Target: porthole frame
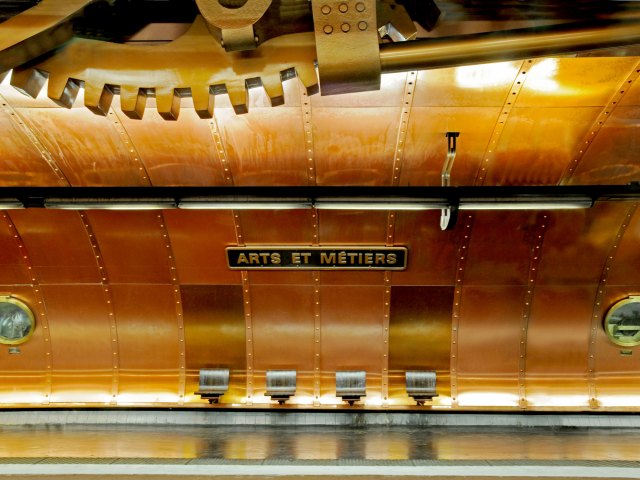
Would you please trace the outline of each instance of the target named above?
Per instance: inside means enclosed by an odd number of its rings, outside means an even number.
[[[636,335],[637,339],[629,341],[624,341],[614,337],[609,327],[611,318],[615,315],[620,308],[630,304],[640,304],[640,296],[636,295],[632,295],[613,304],[609,309],[603,321],[603,326],[606,334],[609,340],[616,345],[629,348],[630,347],[635,347],[640,345],[640,330]]]
[[[34,333],[36,325],[34,314],[28,305],[24,302],[12,296],[2,295],[4,296],[0,296],[0,304],[7,303],[12,304],[16,306],[27,315],[27,317],[30,323],[30,328],[28,334],[17,339],[12,339],[5,337],[0,334],[0,344],[13,346],[22,344],[28,341]]]

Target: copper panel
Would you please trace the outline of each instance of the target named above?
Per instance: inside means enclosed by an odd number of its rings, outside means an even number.
[[[407,270],[393,273],[392,279],[393,285],[450,285],[454,284],[457,249],[457,233],[453,231],[441,231],[440,226],[440,211],[432,210],[433,211],[396,212],[394,243],[408,247],[408,263]]]
[[[636,81],[631,83],[631,87],[627,84],[624,89],[626,94],[620,99],[619,106],[640,106],[640,83]],[[635,73],[640,73],[640,68],[636,67],[635,69]],[[634,70],[630,70],[630,74],[634,72]]]
[[[615,57],[611,58],[549,58],[530,61],[531,63],[516,104],[519,107],[583,107],[600,105],[604,106],[626,78],[637,62],[637,58]]]
[[[640,178],[640,163],[636,154],[640,149],[640,124],[638,120],[640,116],[640,107],[619,107],[612,111],[608,119],[604,124],[592,142],[570,180],[571,184],[627,184]]]
[[[620,285],[626,285],[637,286],[640,282],[638,274],[638,266],[640,263],[640,251],[638,247],[640,244],[640,210],[637,209],[627,228],[615,253],[614,261],[609,272],[607,281],[609,286]],[[633,293],[640,293],[640,287],[639,291]]]
[[[413,107],[477,107],[502,106],[517,75],[522,61],[475,65],[453,68],[447,68],[419,71],[417,80],[413,103]],[[460,130],[466,134],[468,130]]]
[[[6,285],[25,284],[30,283],[31,277],[28,272],[23,258],[24,254],[18,246],[18,239],[14,236],[19,234],[8,227],[7,222],[3,221],[0,224],[0,285],[8,284]],[[9,215],[9,211],[1,211],[0,215]]]
[[[401,109],[389,107],[369,108],[318,108],[313,109],[313,124],[314,152],[316,164],[317,185],[390,185],[392,178],[392,159],[395,151],[398,125]]]
[[[367,372],[367,396],[373,399],[380,398],[381,388],[381,374],[383,366],[383,355],[387,354],[387,347],[383,343],[384,286],[322,286],[320,290],[321,328],[320,353],[322,375],[321,395],[330,399],[335,397],[335,370],[363,370]]]
[[[401,172],[400,185],[413,186],[427,185],[432,186],[441,186],[441,175],[447,152],[447,140],[444,134],[449,131],[461,131],[457,144],[457,153],[451,173],[451,185],[472,185],[496,121],[500,113],[500,109],[493,107],[469,107],[465,108],[445,107],[414,107],[411,111]]]
[[[26,108],[18,110],[29,126],[39,132],[40,138],[46,149],[54,154],[57,164],[72,186],[131,186],[148,184],[138,173],[138,162],[134,161],[134,156],[130,154],[117,131],[113,126],[110,119],[92,114],[84,109],[43,109]]]
[[[263,371],[270,369],[295,369],[297,373],[297,385],[296,396],[311,396],[313,391],[313,380],[310,375],[313,371],[314,353],[313,289],[311,285],[288,286],[272,285],[250,285],[250,302],[253,337],[253,352],[254,370]],[[265,385],[264,380],[254,379],[254,393],[260,396],[264,391]]]
[[[12,119],[0,108],[0,132],[4,132],[0,137],[0,151],[2,155],[0,159],[0,186],[60,186],[61,182],[33,144],[23,132],[19,130],[15,119]],[[2,105],[5,105],[3,100]]]
[[[538,213],[530,211],[482,211],[475,214],[472,233],[468,248],[464,279],[465,285],[524,285],[527,281],[532,247],[536,233],[536,222]]]
[[[104,260],[106,267],[108,278],[111,283],[171,283],[170,268],[168,257],[171,253],[169,246],[168,239],[163,237],[161,213],[153,211],[106,211],[95,210],[85,212],[91,224]]]
[[[314,110],[317,108],[326,108],[381,107],[396,107],[400,105],[403,100],[403,95],[407,78],[407,73],[399,73],[383,74],[381,78],[381,86],[380,90],[352,93],[348,95],[315,95],[311,96],[311,105]]]
[[[392,400],[413,404],[412,400],[407,397],[404,372],[408,370],[433,370],[437,372],[437,391],[442,396],[450,396],[450,380],[449,376],[450,366],[451,326],[454,287],[450,286],[429,287],[425,286],[393,286],[391,293],[391,303],[389,329],[389,395]]]
[[[489,165],[486,181],[486,185],[501,185],[556,184],[570,161],[577,155],[581,145],[582,138],[590,127],[600,112],[600,108],[559,108],[548,106],[544,108],[526,108],[514,107],[505,122],[504,129],[495,152],[495,156]]]
[[[237,244],[233,215],[231,211],[224,211],[164,210],[163,214],[170,240],[180,280],[184,284],[239,284],[241,280],[239,272],[228,270],[224,247]]]
[[[226,368],[230,369],[229,390],[224,396],[225,403],[239,403],[246,390],[246,383],[243,375],[238,375],[246,370],[245,325],[243,306],[242,289],[240,285],[210,285],[184,286],[180,288],[183,308],[186,350],[186,363],[187,371],[191,375],[186,387],[187,395],[197,390],[199,370],[205,368]]]
[[[130,119],[124,115],[118,115],[147,171],[151,183],[156,186],[170,186],[179,185],[204,186],[224,184],[221,165],[217,157],[217,153],[210,128],[210,123],[199,118],[192,108],[183,108],[177,121],[170,122],[163,119],[158,115],[150,115],[149,109],[145,114],[144,121]]]
[[[51,402],[107,402],[111,400],[113,358],[108,314],[109,310],[101,287],[96,285],[49,285],[41,287],[45,300],[51,340],[52,370],[52,385]]]
[[[227,159],[230,165],[234,184],[252,186],[307,185],[307,158],[301,108],[283,107],[254,109],[243,115],[238,115],[231,109],[216,109],[216,117],[223,141]]]
[[[178,398],[178,381],[180,350],[178,335],[178,321],[172,285],[139,285],[111,285],[117,327],[119,362],[118,403],[141,402],[176,402]]]
[[[609,247],[629,207],[623,203],[610,202],[608,203],[598,203],[589,210],[559,211],[550,213],[549,227],[545,236],[537,280],[537,285],[570,285],[593,284],[599,281]]]
[[[534,291],[527,333],[526,358],[526,390],[527,400],[534,406],[588,406],[587,363],[589,345],[589,332],[596,286],[557,286],[553,287],[537,286]]]
[[[19,233],[23,240],[38,281],[43,284],[48,283],[98,283],[101,279],[97,262],[89,241],[89,237],[78,212],[61,210],[29,209],[12,211],[11,217]]]
[[[525,288],[518,286],[476,286],[462,288],[458,336],[457,381],[459,405],[464,407],[485,405],[498,406],[516,406],[518,402],[518,377],[520,349],[521,323]]]
[[[387,223],[388,211],[359,211],[347,210],[343,211],[321,210],[318,214],[319,239],[320,245],[326,246],[333,245],[384,245],[387,237]],[[321,276],[321,283],[327,285],[381,285],[383,281],[383,273],[378,271],[362,271],[356,272],[334,271],[322,271]]]
[[[46,377],[45,336],[42,326],[36,317],[36,324],[33,334],[26,343],[19,345],[20,354],[9,354],[9,348],[4,345],[0,346],[0,391],[0,404],[18,404],[41,403],[49,399],[45,397],[47,390]],[[26,303],[32,311],[36,311],[37,301],[32,288],[27,286],[5,285],[0,285],[0,295],[12,295]]]

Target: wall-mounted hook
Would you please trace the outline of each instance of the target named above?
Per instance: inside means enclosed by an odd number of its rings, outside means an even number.
[[[450,176],[456,154],[457,140],[460,134],[459,132],[446,132],[447,144],[447,152],[441,175],[441,183],[444,188],[450,186]],[[451,205],[442,209],[441,212],[440,226],[442,230],[450,230],[454,228],[457,219],[458,205]]]

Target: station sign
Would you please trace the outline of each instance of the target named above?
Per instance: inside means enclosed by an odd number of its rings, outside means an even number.
[[[288,269],[311,270],[405,270],[407,263],[407,247],[342,247],[338,246],[326,247],[306,247],[274,246],[272,247],[228,247],[226,251],[229,268],[239,270],[275,270]]]

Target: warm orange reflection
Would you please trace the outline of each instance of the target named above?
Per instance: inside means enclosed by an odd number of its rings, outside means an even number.
[[[230,459],[257,460],[269,458],[270,452],[272,437],[264,433],[248,432],[242,435],[236,434],[232,435],[225,439],[221,439],[224,443],[224,458]]]
[[[331,460],[339,458],[339,440],[336,436],[317,433],[302,433],[294,437],[294,453],[296,459],[313,460]]]

